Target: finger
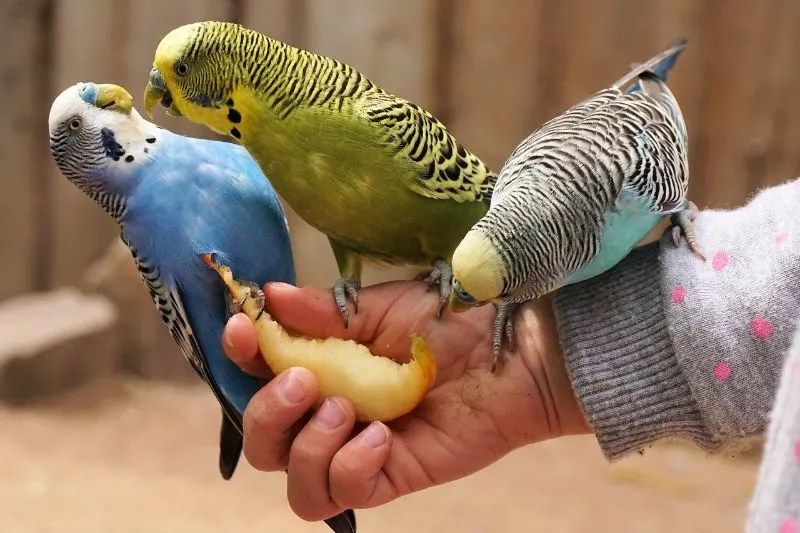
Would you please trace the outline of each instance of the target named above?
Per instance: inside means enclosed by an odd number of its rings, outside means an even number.
[[[330,497],[328,480],[331,462],[335,454],[348,439],[355,424],[355,414],[351,403],[343,398],[332,397],[326,400],[311,420],[297,435],[290,452],[288,470],[289,474],[287,491],[289,502],[294,512],[304,520],[315,521],[330,517],[343,510]]]
[[[386,283],[362,289],[359,296],[359,312],[350,314],[349,327],[345,329],[343,319],[336,306],[330,291],[314,287],[299,288],[291,285],[280,283],[270,283],[265,286],[266,299],[268,310],[278,322],[288,329],[317,338],[337,337],[346,339],[369,340],[386,313],[403,293],[409,291],[409,282],[404,283]],[[425,287],[419,283],[417,289],[423,291]]]
[[[343,508],[363,508],[383,504],[397,496],[382,469],[389,457],[392,446],[392,434],[388,427],[380,422],[372,422],[369,426],[339,450],[333,459],[330,470],[330,491],[332,499]]]
[[[266,379],[274,376],[259,353],[256,330],[251,320],[242,313],[238,313],[229,319],[223,332],[223,345],[226,355],[244,371],[252,375]]]
[[[245,410],[243,422],[244,438],[243,452],[249,463],[258,470],[267,471],[284,470],[288,463],[289,452],[295,432],[295,426],[314,404],[318,390],[316,381],[312,373],[306,369],[297,367],[289,369],[280,374],[252,397]]]

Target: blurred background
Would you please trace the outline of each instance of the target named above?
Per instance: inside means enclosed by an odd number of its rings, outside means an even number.
[[[517,143],[545,120],[620,77],[632,62],[648,58],[680,35],[690,40],[669,80],[686,117],[690,138],[691,198],[702,207],[735,207],[759,188],[795,177],[800,169],[800,69],[794,54],[800,47],[800,4],[792,0],[537,0],[57,0],[0,0],[0,162],[3,175],[0,196],[0,422],[0,514],[3,532],[328,531],[323,524],[306,524],[293,515],[285,502],[283,475],[258,475],[243,461],[232,481],[224,482],[216,472],[219,412],[209,391],[200,385],[162,325],[110,218],[57,172],[47,150],[47,115],[54,96],[77,81],[114,82],[129,88],[139,106],[156,45],[165,32],[180,24],[207,19],[232,19],[290,43],[348,62],[390,91],[429,108],[465,144],[497,170]],[[379,509],[359,512],[361,531],[482,531],[711,532],[740,530],[757,468],[758,450],[735,459],[707,457],[685,443],[662,444],[639,456],[608,466],[591,437],[566,439],[517,451],[477,476],[400,500]],[[337,272],[326,241],[289,212],[300,283],[329,286]],[[209,130],[157,113],[159,124],[185,134],[209,137]],[[411,275],[407,270],[366,270],[366,283]]]

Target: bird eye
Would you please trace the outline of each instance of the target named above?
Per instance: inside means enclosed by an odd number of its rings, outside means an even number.
[[[175,68],[176,73],[180,76],[185,76],[189,73],[190,69],[189,65],[186,63],[178,63]]]
[[[69,121],[68,126],[70,132],[76,132],[80,129],[82,125],[82,121],[80,117],[74,117]]]

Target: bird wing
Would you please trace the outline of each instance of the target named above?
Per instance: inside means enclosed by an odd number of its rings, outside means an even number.
[[[687,145],[684,125],[673,97],[668,100],[664,94],[650,94],[646,91],[628,94],[612,87],[600,91],[549,121],[517,146],[500,173],[495,189],[493,201],[499,200],[510,184],[535,170],[537,180],[548,177],[573,180],[586,184],[586,191],[592,190],[592,181],[598,181],[604,189],[626,187],[638,195],[650,199],[651,211],[665,214],[680,210],[685,202],[688,183]]]
[[[220,389],[206,365],[206,357],[193,331],[185,309],[179,287],[175,286],[167,286],[162,279],[158,268],[152,265],[133,248],[129,243],[125,242],[130,249],[141,278],[145,285],[174,341],[178,344],[182,353],[195,371],[210,387],[221,406],[224,413],[241,433],[242,427],[242,421],[241,416],[231,402],[225,398]]]
[[[455,139],[441,122],[428,112],[417,105],[384,92],[376,92],[365,95],[359,104],[353,110],[363,119],[376,126],[382,138],[380,142],[393,152],[394,157],[404,158],[418,170],[417,177],[409,186],[413,192],[429,198],[451,200],[458,202],[488,202],[497,178],[478,157],[471,153]]]

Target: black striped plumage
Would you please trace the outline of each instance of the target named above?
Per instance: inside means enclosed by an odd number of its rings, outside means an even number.
[[[335,59],[296,48],[239,25],[225,22],[209,22],[194,25],[196,33],[176,64],[191,65],[191,71],[180,84],[184,99],[205,105],[223,105],[236,86],[245,85],[258,94],[279,119],[285,119],[300,107],[326,109],[358,115],[378,126],[379,143],[396,158],[405,159],[417,168],[417,178],[410,188],[423,196],[460,202],[479,202],[488,204],[497,176],[477,157],[460,144],[432,114],[419,106],[386,92],[354,68]]]
[[[603,231],[609,213],[631,207],[630,199],[640,198],[648,201],[638,209],[666,215],[685,209],[688,184],[687,138],[685,126],[676,101],[664,84],[656,84],[648,91],[626,94],[616,87],[602,90],[547,123],[517,146],[500,172],[490,210],[473,228],[487,237],[505,265],[503,284],[504,302],[520,302],[541,296],[563,281],[565,274],[577,271],[601,253]]]
[[[119,222],[124,218],[127,207],[127,203],[122,195],[109,192],[103,189],[102,182],[87,177],[104,165],[108,156],[101,140],[103,136],[102,129],[95,124],[84,124],[80,116],[60,123],[50,135],[49,142],[51,154],[57,166],[64,176],[100,205],[115,221]],[[80,129],[74,133],[70,132],[70,125],[73,120],[80,120]]]

